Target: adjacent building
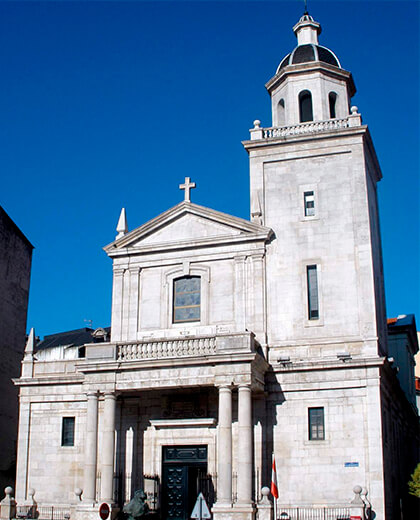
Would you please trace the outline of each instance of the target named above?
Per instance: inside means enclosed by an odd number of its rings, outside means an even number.
[[[18,393],[11,379],[20,375],[20,367],[26,340],[25,338],[32,254],[33,247],[28,240],[2,207],[0,205],[0,354],[2,361],[0,368],[0,484],[1,490],[15,480],[16,451],[18,408]]]
[[[99,504],[106,501],[113,508],[129,500],[136,489],[143,488],[162,519],[188,519],[200,490],[211,504],[214,520],[250,520],[262,512],[261,487],[270,483],[273,453],[277,462],[280,511],[295,519],[296,507],[316,508],[350,503],[355,485],[361,485],[365,502],[370,501],[376,520],[390,520],[408,514],[402,474],[391,470],[399,457],[405,458],[403,434],[388,442],[393,416],[402,409],[414,443],[417,438],[418,416],[409,390],[398,382],[388,340],[376,185],[382,175],[369,130],[351,99],[356,89],[351,73],[344,69],[335,53],[318,42],[321,26],[306,12],[294,27],[298,45],[283,59],[266,87],[271,97],[272,125],[264,128],[257,120],[243,144],[250,161],[251,220],[242,219],[191,203],[192,180],[185,178],[184,201],[128,233],[124,210],[118,223],[116,240],[104,248],[113,263],[112,327],[110,340],[73,347],[75,355],[66,357],[61,345],[48,357],[47,348],[37,355],[33,334],[28,342],[20,379],[20,422],[16,500],[25,503],[33,487],[39,504],[70,506],[75,500],[74,489],[82,498],[74,509],[75,517],[94,518]],[[407,468],[417,463],[415,443]],[[408,371],[414,350],[407,349]]]

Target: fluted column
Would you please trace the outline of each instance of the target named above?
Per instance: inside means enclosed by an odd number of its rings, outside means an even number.
[[[250,505],[252,502],[252,470],[253,448],[252,413],[252,395],[250,385],[241,385],[238,389],[238,478],[237,482],[238,494],[238,505]]]
[[[83,496],[84,501],[94,502],[96,498],[96,483],[97,461],[98,415],[98,392],[91,392],[87,394],[87,411],[86,426],[85,449],[84,458],[85,462],[84,467],[84,481]]]
[[[113,393],[105,393],[104,398],[103,432],[103,437],[101,455],[101,500],[104,502],[113,503],[113,498],[114,463],[115,439],[115,422],[116,400],[116,395]]]
[[[226,386],[219,387],[219,409],[218,432],[218,472],[217,501],[218,505],[231,505],[232,501],[232,389]]]

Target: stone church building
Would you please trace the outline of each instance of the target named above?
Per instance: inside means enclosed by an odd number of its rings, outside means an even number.
[[[264,129],[257,120],[243,144],[250,161],[250,221],[191,203],[193,181],[185,178],[183,201],[128,233],[124,209],[118,223],[116,240],[104,248],[113,263],[112,323],[109,339],[105,330],[97,330],[92,341],[80,346],[74,343],[37,350],[33,332],[28,341],[20,379],[20,414],[16,500],[26,504],[35,488],[37,504],[73,507],[75,518],[97,518],[98,504],[108,502],[114,511],[133,496],[134,490],[145,489],[151,506],[164,520],[189,518],[199,491],[205,494],[215,520],[250,520],[261,514],[261,488],[270,484],[273,453],[276,463],[281,508],[332,506],[351,502],[355,485],[361,485],[365,502],[370,501],[377,520],[400,518],[402,475],[391,476],[393,460],[401,457],[401,446],[411,447],[411,463],[415,464],[418,414],[399,391],[388,350],[381,248],[376,186],[382,175],[369,131],[351,100],[356,88],[352,77],[333,52],[318,43],[321,26],[306,12],[294,27],[298,46],[282,60],[266,87],[272,100],[272,126]],[[402,425],[395,435],[394,424]]]

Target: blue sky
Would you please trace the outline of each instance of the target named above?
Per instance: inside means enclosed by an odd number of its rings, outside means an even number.
[[[271,124],[270,101],[263,84],[274,75],[278,62],[297,44],[292,28],[303,12],[303,1],[244,2],[239,0],[228,2],[0,2],[0,180],[0,202],[34,245],[28,327],[34,326],[38,335],[83,327],[91,318],[94,327],[110,324],[112,269],[102,247],[113,240],[120,209],[126,207],[130,230],[182,200],[178,184],[188,175],[198,184],[192,195],[193,202],[245,218],[249,218],[248,157],[241,144],[256,117],[267,127]],[[344,68],[352,71],[358,91],[353,100],[370,128],[384,177],[378,187],[383,245],[388,316],[414,312],[419,317],[419,2],[329,1],[308,0],[309,11],[324,28],[319,41],[336,52]]]

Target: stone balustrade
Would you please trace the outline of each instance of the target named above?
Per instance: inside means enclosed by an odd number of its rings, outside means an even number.
[[[218,336],[197,336],[189,338],[165,339],[153,339],[135,342],[129,342],[121,344],[117,344],[116,355],[118,361],[125,361],[169,358],[209,356],[218,353],[226,353],[233,350],[237,352],[242,351],[250,352],[254,350],[254,338],[252,333],[237,334]]]
[[[126,344],[122,345],[118,345],[117,358],[119,361],[123,361],[147,359],[156,359],[174,357],[190,357],[211,355],[216,352],[216,337],[204,337],[204,338],[165,340]]]
[[[292,136],[305,135],[309,134],[329,131],[338,129],[347,128],[349,127],[349,117],[341,119],[332,119],[324,121],[313,121],[305,123],[296,124],[296,125],[280,127],[262,128],[263,136],[264,139]]]

